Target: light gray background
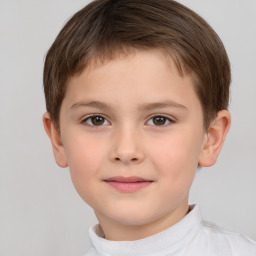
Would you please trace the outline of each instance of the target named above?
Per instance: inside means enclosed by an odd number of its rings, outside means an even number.
[[[78,196],[71,183],[68,170],[57,167],[53,158],[49,141],[43,129],[42,116],[45,110],[42,86],[42,72],[45,53],[63,25],[72,14],[88,2],[80,0],[46,0],[42,1],[26,0],[0,0],[0,191],[0,256],[81,256],[89,246],[88,228],[96,222],[93,212]],[[231,110],[232,116],[232,126],[218,163],[213,167],[203,169],[198,173],[191,192],[191,202],[200,204],[202,213],[205,219],[213,221],[226,228],[247,234],[256,240],[256,131],[256,99],[256,0],[182,0],[181,2],[201,14],[213,27],[221,37],[229,54],[233,73]]]

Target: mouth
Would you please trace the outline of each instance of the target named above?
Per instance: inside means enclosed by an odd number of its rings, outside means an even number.
[[[117,190],[121,192],[134,192],[142,189],[148,186],[154,181],[146,179],[134,176],[128,177],[116,176],[104,180],[104,182]]]

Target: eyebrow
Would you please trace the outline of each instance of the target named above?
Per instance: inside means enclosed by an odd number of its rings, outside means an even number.
[[[146,103],[139,105],[138,109],[141,111],[148,111],[156,109],[165,108],[175,108],[187,110],[187,107],[174,101],[166,100],[168,101],[163,101],[150,103]],[[95,108],[108,110],[112,108],[107,104],[103,102],[97,101],[81,101],[76,103],[71,106],[70,110],[76,109],[80,107],[93,107]]]
[[[80,101],[82,102],[78,102],[72,105],[70,109],[72,109],[70,110],[76,109],[80,107],[92,107],[100,109],[109,109],[110,107],[105,103],[98,101],[91,101],[85,102],[87,101]]]
[[[139,106],[139,110],[149,111],[152,110],[162,108],[177,108],[187,110],[187,107],[174,101],[166,100],[168,101],[163,101],[152,103],[146,103]]]

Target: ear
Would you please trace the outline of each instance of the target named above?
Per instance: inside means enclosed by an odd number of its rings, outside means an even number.
[[[66,155],[64,149],[64,147],[62,143],[60,133],[56,128],[52,122],[50,118],[50,116],[48,112],[46,112],[43,116],[43,122],[45,130],[50,139],[52,146],[53,151],[56,162],[60,167],[67,167],[68,165],[67,158],[66,160]]]
[[[214,165],[224,143],[224,141],[230,127],[231,122],[231,118],[230,114],[227,110],[223,110],[219,112],[216,118],[211,124],[207,131],[206,138],[199,159],[199,165],[201,166],[205,166],[205,167]]]

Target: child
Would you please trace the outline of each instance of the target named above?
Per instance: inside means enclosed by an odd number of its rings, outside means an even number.
[[[45,60],[44,83],[47,111],[43,116],[44,127],[51,140],[56,163],[63,168],[69,166],[72,180],[78,193],[94,210],[99,224],[89,230],[93,248],[85,255],[163,255],[204,256],[208,255],[239,256],[256,256],[256,243],[244,236],[223,230],[201,220],[198,206],[188,204],[189,190],[198,166],[210,166],[214,164],[221,149],[230,125],[230,115],[227,110],[229,97],[230,73],[229,61],[221,40],[208,24],[194,12],[174,1],[168,0],[98,0],[92,2],[73,16],[64,27],[49,50]]]

